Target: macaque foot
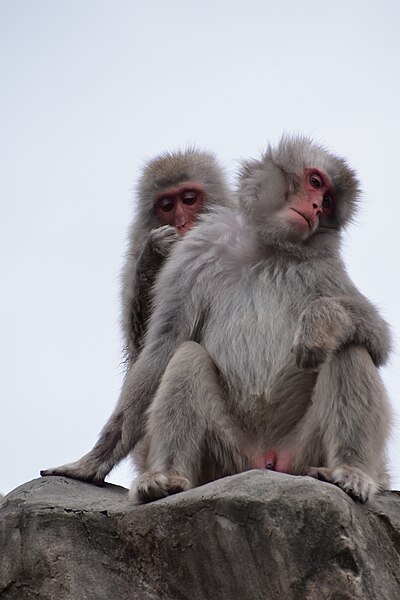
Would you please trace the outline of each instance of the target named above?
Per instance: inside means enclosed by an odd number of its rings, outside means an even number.
[[[140,503],[150,502],[156,500],[190,489],[192,486],[190,482],[187,478],[158,471],[153,472],[147,472],[142,474],[135,480],[129,493],[129,498]]]
[[[311,476],[320,480],[335,484],[347,493],[350,497],[359,502],[364,503],[376,493],[377,489],[377,485],[370,476],[356,467],[345,465],[333,468],[313,467],[308,471],[307,475]]]
[[[64,476],[94,484],[98,486],[103,486],[106,474],[101,474],[96,467],[91,466],[81,460],[73,463],[63,465],[59,467],[42,470],[40,471],[40,475],[44,477],[49,476]]]

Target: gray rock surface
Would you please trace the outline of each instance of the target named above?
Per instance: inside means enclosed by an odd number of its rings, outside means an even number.
[[[363,506],[354,502],[336,487],[305,477],[294,477],[266,471],[250,471],[144,506],[132,506],[127,503],[126,490],[109,484],[102,488],[61,477],[37,479],[21,486],[5,497],[0,506],[0,599],[5,600],[109,600],[113,599],[154,600],[246,600],[363,599],[400,600],[400,494],[396,492],[383,493],[373,502]]]

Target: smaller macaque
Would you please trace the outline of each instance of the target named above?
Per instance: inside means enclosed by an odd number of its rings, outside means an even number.
[[[136,199],[135,217],[129,232],[129,244],[122,276],[122,327],[124,336],[126,358],[129,365],[136,357],[142,345],[147,323],[150,316],[152,288],[160,270],[176,241],[187,233],[194,225],[199,215],[205,213],[216,206],[227,206],[233,204],[232,195],[228,189],[225,175],[213,154],[193,149],[172,153],[165,153],[148,162],[139,181]]]

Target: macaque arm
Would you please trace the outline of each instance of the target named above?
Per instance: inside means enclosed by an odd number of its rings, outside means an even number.
[[[297,365],[302,368],[315,368],[325,361],[328,354],[348,344],[362,345],[368,350],[375,365],[380,366],[386,361],[390,350],[390,338],[388,326],[378,313],[374,306],[355,289],[353,294],[344,296],[318,298],[310,303],[300,316],[293,349]]]
[[[177,235],[174,228],[167,225],[151,230],[137,259],[128,259],[124,277],[122,321],[124,330],[126,334],[126,353],[128,361],[135,360],[143,344],[147,324],[150,316],[152,291],[156,278],[166,258],[169,254],[177,238]]]

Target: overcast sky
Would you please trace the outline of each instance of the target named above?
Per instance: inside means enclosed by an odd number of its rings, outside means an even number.
[[[400,5],[398,0],[338,0],[334,2],[285,0],[157,0],[1,0],[0,5],[0,92],[1,311],[1,381],[0,490],[4,493],[37,476],[40,469],[75,460],[91,448],[117,400],[123,375],[119,321],[119,275],[132,208],[133,190],[144,160],[162,151],[192,144],[213,150],[234,176],[240,157],[257,157],[269,141],[276,142],[283,132],[306,133],[347,158],[359,174],[365,194],[358,220],[345,237],[344,258],[354,282],[380,309],[392,326],[396,347],[390,365],[381,371],[397,414],[390,454],[393,487],[400,488],[400,355],[399,210]],[[132,477],[127,460],[108,480],[128,486]]]

